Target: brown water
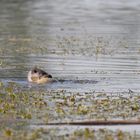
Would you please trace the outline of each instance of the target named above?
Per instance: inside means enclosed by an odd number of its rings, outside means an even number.
[[[26,78],[28,70],[36,65],[54,76],[53,77],[59,81],[44,86],[43,88],[52,89],[64,89],[70,91],[82,92],[93,91],[97,92],[100,91],[114,92],[118,91],[120,92],[132,90],[133,91],[140,91],[140,47],[140,1],[138,0],[129,1],[125,0],[111,1],[113,0],[76,0],[38,0],[29,0],[14,0],[10,1],[6,0],[2,0],[0,4],[0,77],[1,81],[14,81],[18,82],[22,85],[28,85]]]

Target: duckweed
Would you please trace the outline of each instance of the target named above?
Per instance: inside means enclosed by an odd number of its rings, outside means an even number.
[[[13,135],[13,134],[12,130],[8,129],[7,129],[4,131],[5,135],[5,136],[9,137]]]
[[[139,134],[135,133],[124,132],[120,130],[112,131],[107,129],[103,129],[101,128],[97,130],[96,130],[92,128],[83,128],[75,130],[72,132],[69,128],[67,133],[62,133],[61,135],[61,131],[63,131],[63,129],[61,130],[57,128],[50,129],[46,129],[42,128],[33,130],[16,130],[8,128],[5,128],[1,133],[1,135],[0,140],[5,140],[9,139],[12,140],[33,140],[37,139],[42,140],[47,139],[56,140],[54,139],[61,140],[80,140],[78,139],[86,140],[84,139],[93,140],[136,140],[140,138]]]
[[[120,130],[116,131],[111,131],[107,129],[99,129],[95,130],[92,128],[88,127],[84,129],[78,129],[73,132],[68,130],[66,134],[57,133],[62,131],[62,129],[55,128],[39,129],[38,125],[41,126],[51,122],[51,123],[56,122],[66,122],[84,120],[100,120],[123,119],[140,119],[140,104],[139,106],[140,98],[139,93],[135,93],[134,96],[129,95],[129,93],[123,94],[118,93],[119,96],[114,95],[109,93],[101,93],[91,92],[87,93],[71,92],[64,90],[53,90],[49,91],[41,89],[36,89],[35,87],[31,88],[26,88],[19,85],[17,83],[11,82],[5,84],[0,81],[0,124],[1,122],[0,131],[1,129],[0,135],[2,139],[22,139],[26,140],[33,139],[42,139],[45,137],[53,139],[57,138],[60,139],[92,139],[99,140],[97,139],[110,140],[129,140],[129,138],[134,139],[133,135]],[[30,128],[33,124],[34,128]],[[140,138],[140,136],[136,137]]]
[[[21,87],[15,83],[8,83],[8,85],[3,85],[2,83],[3,87],[2,90],[0,92],[1,97],[0,98],[0,111],[1,117],[0,117],[4,122],[4,118],[17,119],[32,119],[33,115],[34,117],[33,113],[37,110],[41,110],[39,109],[47,106],[47,104],[42,97],[41,92],[40,95],[38,95],[34,92],[32,91],[22,91]]]
[[[137,138],[138,136],[137,134],[133,133],[134,134],[130,134],[127,132],[123,132],[119,130],[115,131],[115,132],[110,130],[104,129],[100,129],[96,130],[87,128],[83,129],[80,129],[73,132],[74,133],[70,135],[71,139],[76,139],[74,140],[81,139],[97,140],[128,140],[132,139],[132,140]]]

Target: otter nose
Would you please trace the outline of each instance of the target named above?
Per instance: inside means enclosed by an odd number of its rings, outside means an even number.
[[[48,75],[48,78],[52,78],[52,76],[50,75]]]

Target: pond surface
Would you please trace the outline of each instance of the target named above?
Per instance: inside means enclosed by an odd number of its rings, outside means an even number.
[[[139,35],[140,31],[139,29],[140,17],[139,9],[140,2],[137,0],[129,2],[124,1],[97,1],[85,0],[79,1],[69,0],[65,2],[62,0],[48,1],[50,0],[30,1],[2,1],[0,7],[0,59],[1,63],[0,72],[0,76],[2,80],[8,79],[16,79],[20,82],[26,82],[27,71],[34,66],[42,68],[52,74],[54,78],[65,80],[87,80],[98,81],[97,83],[93,82],[94,83],[83,82],[83,84],[77,83],[75,87],[76,89],[85,90],[104,90],[119,91],[131,89],[134,90],[139,90],[140,72],[139,68],[140,66],[140,47],[139,49],[140,41]],[[59,85],[60,87],[73,89],[73,82],[64,82]]]
[[[111,0],[67,0],[29,0],[14,0],[10,1],[6,0],[2,0],[0,6],[0,80],[3,82],[14,81],[26,87],[30,86],[27,81],[27,73],[32,67],[37,66],[45,70],[59,81],[41,86],[41,88],[49,90],[65,90],[68,92],[91,92],[111,92],[112,94],[118,92],[127,92],[131,91],[138,92],[140,91],[140,30],[140,1],[138,0],[129,1],[125,0],[117,0],[119,1]]]

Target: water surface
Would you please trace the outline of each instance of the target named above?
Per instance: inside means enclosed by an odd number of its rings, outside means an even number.
[[[40,86],[48,90],[64,90],[72,92],[106,92],[110,93],[135,91],[136,92],[140,91],[140,47],[139,48],[140,42],[140,1],[136,0],[132,1],[122,0],[114,1],[116,0],[79,0],[81,1],[69,0],[66,1],[62,0],[39,0],[41,1],[34,0],[14,0],[10,1],[6,0],[2,0],[0,6],[0,80],[5,82],[14,81],[26,87],[30,87],[27,81],[27,73],[33,66],[37,66],[45,70],[59,81]]]

